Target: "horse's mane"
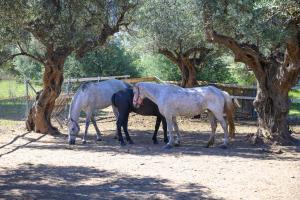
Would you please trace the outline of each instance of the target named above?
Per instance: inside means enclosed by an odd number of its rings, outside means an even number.
[[[84,82],[86,83],[81,84],[74,95],[71,101],[69,112],[69,119],[71,116],[71,111],[72,111],[77,98],[78,98],[78,95],[82,92],[87,89],[89,84],[91,83],[87,82]]]

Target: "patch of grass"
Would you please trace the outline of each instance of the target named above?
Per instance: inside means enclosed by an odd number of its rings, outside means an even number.
[[[293,102],[291,105],[289,112],[290,117],[291,116],[295,116],[300,117],[300,103],[296,102]],[[298,90],[291,90],[289,93],[289,97],[294,100],[299,100],[300,102],[300,89],[296,89]]]
[[[293,99],[299,99],[300,101],[300,89],[296,90],[291,90],[289,93],[289,97]]]
[[[292,116],[299,116],[300,118],[300,103],[292,103],[292,104],[289,111],[289,115]]]
[[[25,90],[26,90],[25,84],[21,82],[17,82],[16,80],[1,80],[0,83],[0,99],[16,98],[17,97],[25,96],[26,92]],[[41,86],[34,84],[33,86],[36,90],[40,90],[41,88]],[[29,93],[32,94],[32,90],[30,88]]]
[[[0,119],[0,126],[14,126],[18,124],[18,121],[17,121],[13,119]]]

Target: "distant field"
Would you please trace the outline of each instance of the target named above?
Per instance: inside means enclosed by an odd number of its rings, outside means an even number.
[[[25,89],[26,91],[25,84],[22,82],[18,82],[15,80],[1,80],[0,83],[0,99],[4,99],[15,98],[25,96]],[[41,89],[41,86],[35,85],[32,86],[37,90]],[[29,90],[30,94],[34,93],[32,91],[32,90]]]

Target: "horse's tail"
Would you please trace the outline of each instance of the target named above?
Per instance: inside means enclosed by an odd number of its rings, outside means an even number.
[[[116,107],[117,107],[115,99],[116,95],[117,94],[113,94],[111,98],[112,105]]]
[[[229,127],[229,135],[231,138],[235,137],[235,133],[234,116],[234,105],[232,101],[232,99],[228,93],[224,91],[223,90],[223,95],[225,99],[225,102],[224,109],[227,119]]]

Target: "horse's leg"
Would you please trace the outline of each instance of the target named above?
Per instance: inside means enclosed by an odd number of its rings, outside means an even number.
[[[160,118],[162,119],[162,122],[164,134],[164,143],[166,143],[167,144],[169,140],[168,141],[167,128],[167,123],[164,117]]]
[[[212,132],[208,142],[206,146],[207,148],[212,145],[214,144],[215,138],[215,134],[217,126],[216,118],[215,117],[212,112],[208,111],[208,116],[211,126]]]
[[[125,116],[123,123],[123,128],[126,138],[127,142],[130,144],[134,144],[134,143],[130,137],[128,131],[128,120],[129,114],[128,112]]]
[[[117,121],[119,114],[117,107],[116,108],[113,104],[112,106],[113,112],[116,119]],[[116,129],[114,139],[118,139],[118,130],[116,126]]]
[[[228,140],[228,133],[227,124],[223,116],[223,113],[221,112],[214,112],[214,114],[217,119],[220,123],[224,132],[224,142],[222,146],[220,147],[223,148],[227,148]]]
[[[125,146],[126,144],[124,141],[121,131],[121,126],[123,125],[124,117],[123,118],[124,112],[123,114],[122,112],[118,114],[118,117],[116,123],[117,129],[118,139],[120,143],[121,146]]]
[[[86,138],[89,126],[92,113],[93,112],[89,111],[87,113],[86,111],[86,116],[85,127],[85,131],[82,139],[82,143],[85,144],[86,142]]]
[[[99,141],[103,140],[101,138],[101,133],[98,127],[94,117],[94,113],[91,117],[91,120],[96,131],[97,136],[96,140]]]
[[[166,116],[167,125],[169,140],[169,141],[165,147],[167,149],[172,148],[172,147],[174,144],[173,127],[174,127],[173,123],[172,116],[168,116],[167,118]]]
[[[155,127],[155,131],[154,131],[152,139],[154,144],[158,144],[157,137],[157,133],[160,126],[160,124],[162,120],[160,116],[157,116],[156,121]]]
[[[174,126],[174,130],[176,134],[175,145],[175,146],[179,146],[181,141],[181,137],[178,126],[176,119],[176,117],[173,117],[172,119]]]

